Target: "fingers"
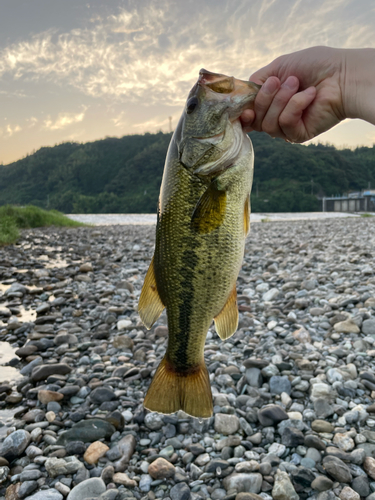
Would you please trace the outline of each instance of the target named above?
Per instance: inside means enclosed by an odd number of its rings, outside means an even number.
[[[274,137],[283,137],[284,134],[279,125],[279,117],[290,100],[297,92],[299,87],[299,80],[294,76],[290,76],[280,87],[274,96],[271,103],[263,117],[262,121],[260,125],[261,129]],[[258,119],[258,109],[256,106],[255,111]]]
[[[247,109],[242,112],[240,119],[244,132],[248,133],[249,132],[253,130],[252,125],[253,122],[255,118],[255,114],[254,110],[250,109]]]
[[[303,142],[312,138],[315,134],[308,130],[302,118],[303,113],[310,104],[311,104],[315,97],[317,92],[315,87],[310,87],[305,90],[294,95],[289,101],[279,116],[278,122],[284,138],[291,142]]]
[[[268,78],[259,91],[257,95],[255,100],[254,105],[255,118],[252,124],[252,128],[259,131],[262,131],[262,123],[265,116],[271,104],[281,85],[280,81],[277,77],[271,76],[273,77]]]

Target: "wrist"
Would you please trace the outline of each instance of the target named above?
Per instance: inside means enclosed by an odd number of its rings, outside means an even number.
[[[346,118],[359,118],[375,124],[375,49],[352,49],[343,51],[344,55],[342,82],[341,86],[342,90],[344,111]]]

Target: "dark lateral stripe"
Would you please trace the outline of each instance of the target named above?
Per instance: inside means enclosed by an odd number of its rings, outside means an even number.
[[[181,288],[180,297],[181,303],[179,309],[179,325],[178,346],[175,352],[175,355],[180,368],[184,370],[189,368],[188,361],[188,347],[191,328],[191,319],[194,295],[193,280],[195,271],[199,260],[195,249],[186,249],[183,253],[183,258],[184,266],[180,270],[180,275],[184,278],[181,282],[182,290]]]

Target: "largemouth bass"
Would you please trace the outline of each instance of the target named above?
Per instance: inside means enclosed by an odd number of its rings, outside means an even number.
[[[204,362],[204,346],[207,333],[213,318],[218,335],[223,339],[229,338],[237,329],[238,319],[236,280],[242,263],[245,240],[250,225],[250,195],[253,173],[253,151],[251,141],[242,129],[239,118],[244,109],[251,107],[260,85],[201,70],[197,82],[189,94],[184,111],[171,140],[167,155],[159,200],[155,252],[145,279],[138,306],[139,315],[146,327],[150,329],[166,307],[167,311],[169,336],[167,351],[155,374],[144,401],[144,406],[152,411],[172,413],[180,409],[195,417],[210,417],[213,410],[211,389],[208,372]]]

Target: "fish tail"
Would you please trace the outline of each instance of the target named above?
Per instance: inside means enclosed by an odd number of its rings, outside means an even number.
[[[165,355],[157,370],[144,400],[144,407],[152,411],[169,414],[181,410],[192,416],[200,418],[207,418],[211,416],[213,412],[212,396],[208,372],[203,359],[200,364],[189,370],[182,372],[177,372]]]

